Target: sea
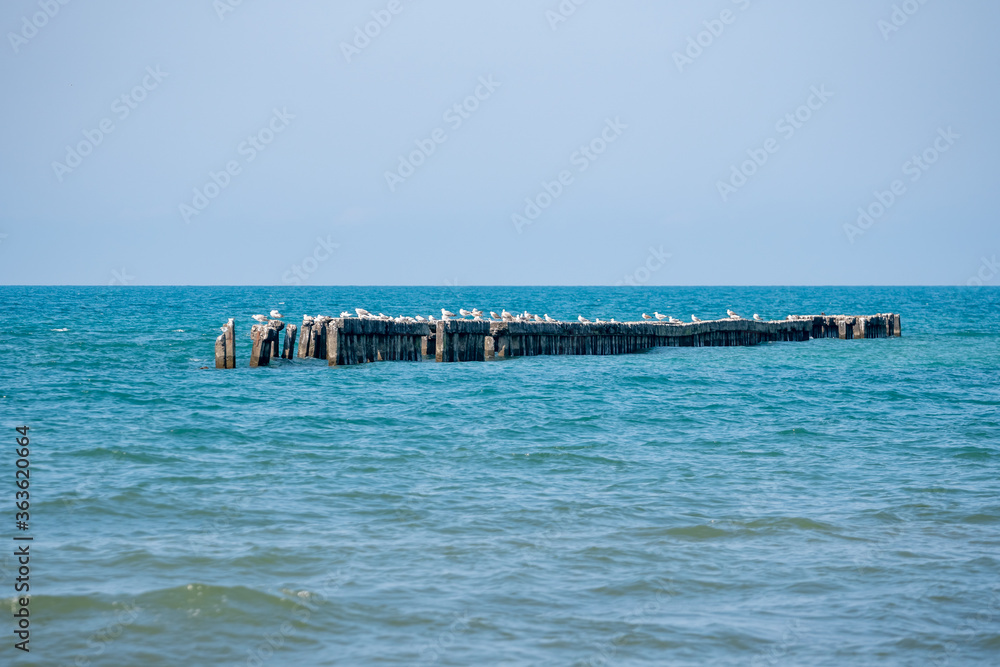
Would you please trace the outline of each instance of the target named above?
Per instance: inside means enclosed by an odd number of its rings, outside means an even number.
[[[1000,289],[991,287],[0,287],[0,477],[0,598],[0,664],[52,666],[301,665],[1000,665]],[[319,359],[272,360],[270,367],[248,368],[251,316],[278,308],[290,322],[359,307],[396,316],[475,308],[635,321],[644,312],[720,319],[728,307],[744,315],[901,313],[901,338],[770,343],[752,347],[661,348],[623,356],[549,356],[466,363],[392,362],[332,368]],[[17,650],[17,546],[30,535],[30,652]],[[30,516],[27,529],[15,529],[16,429],[29,427]],[[228,317],[236,319],[237,369],[214,369],[214,340]]]

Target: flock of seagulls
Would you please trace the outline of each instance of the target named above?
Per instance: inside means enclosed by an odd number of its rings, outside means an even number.
[[[445,308],[441,308],[441,320],[445,321],[456,318],[462,319],[471,318],[475,321],[534,322],[556,323],[561,321],[546,314],[540,315],[531,313],[526,310],[521,313],[512,313],[504,309],[499,313],[491,310],[485,317],[483,311],[476,308],[469,310],[461,307],[457,314]],[[406,316],[393,317],[380,312],[376,316],[364,308],[355,308],[355,316],[347,311],[341,311],[339,318],[348,318],[373,319],[400,323],[409,322],[420,322],[435,323],[439,320],[432,315],[427,317],[419,315],[414,317]],[[656,320],[670,324],[683,324],[683,320],[654,311],[652,316],[644,312],[640,315],[644,321]],[[270,320],[280,320],[284,316],[276,309],[271,309],[269,316],[261,314],[253,315],[252,319],[265,324]],[[581,323],[616,323],[616,319],[603,320],[597,316],[593,321],[579,314],[577,320]],[[330,319],[329,317],[304,315],[304,323],[311,323],[321,319]],[[730,309],[726,310],[729,319],[739,320],[744,318]],[[761,322],[766,320],[754,312],[752,320]],[[690,321],[695,323],[705,321],[693,314]],[[787,319],[793,319],[790,314]]]

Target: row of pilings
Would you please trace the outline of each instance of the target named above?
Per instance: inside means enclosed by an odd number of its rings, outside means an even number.
[[[268,365],[272,357],[326,359],[330,366],[354,365],[380,361],[419,361],[430,355],[440,362],[484,361],[488,359],[548,355],[612,355],[633,353],[657,347],[749,346],[778,341],[806,341],[812,338],[862,339],[901,336],[900,314],[879,314],[872,316],[790,316],[787,320],[767,321],[732,319],[688,323],[636,322],[611,323],[486,321],[453,319],[434,322],[403,322],[374,318],[305,318],[300,329],[277,320],[251,326],[251,367]],[[234,325],[231,318],[216,341],[216,368],[235,368]],[[284,345],[279,348],[280,331],[285,330]]]

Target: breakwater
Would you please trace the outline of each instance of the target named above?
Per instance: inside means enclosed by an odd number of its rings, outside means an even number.
[[[298,358],[326,359],[331,367],[384,361],[420,361],[429,356],[440,362],[461,362],[544,355],[611,355],[635,353],[657,347],[749,346],[773,342],[807,341],[816,338],[865,339],[901,336],[901,318],[897,312],[870,316],[828,315],[789,316],[786,320],[750,320],[736,317],[688,323],[653,321],[627,322],[547,322],[516,320],[448,319],[431,322],[379,317],[305,317],[300,329],[276,319],[252,326],[250,367],[267,366],[273,356],[291,360],[294,352]],[[228,320],[215,342],[216,368],[236,368],[234,319]],[[280,331],[285,330],[284,344],[279,346]]]

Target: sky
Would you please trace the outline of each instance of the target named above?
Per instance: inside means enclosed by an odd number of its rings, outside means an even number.
[[[164,0],[156,1],[6,0],[0,9],[0,90],[0,284],[185,285],[1000,285],[996,177],[1000,2],[930,0],[692,0],[665,2],[629,0],[361,0],[333,3],[314,0]]]

